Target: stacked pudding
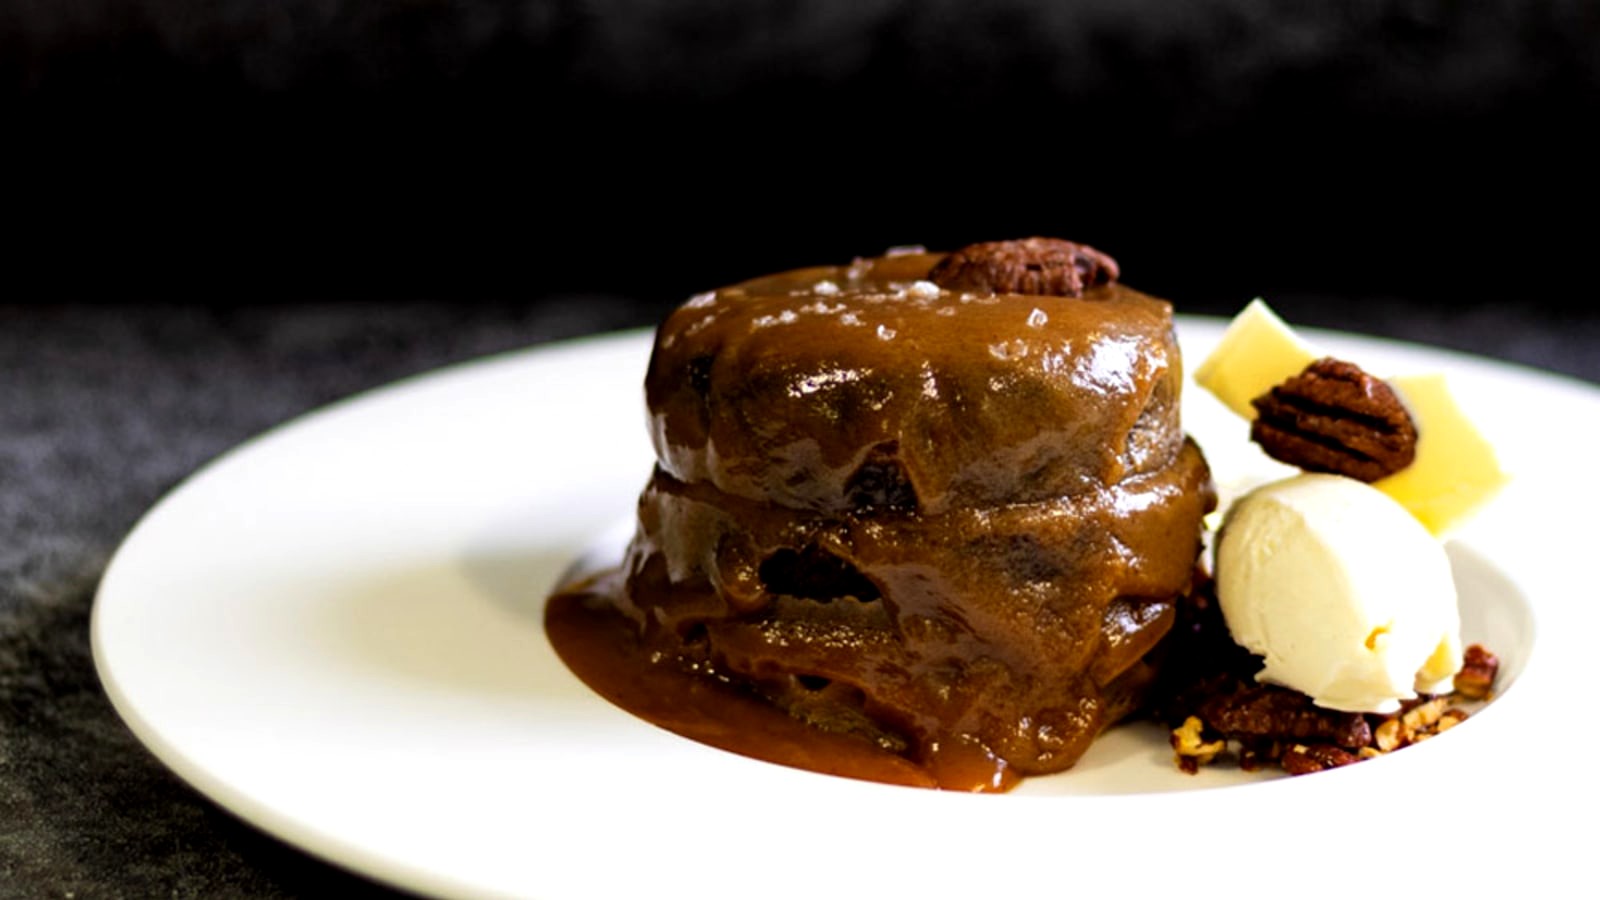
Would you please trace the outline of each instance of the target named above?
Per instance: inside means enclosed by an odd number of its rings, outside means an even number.
[[[629,620],[650,660],[753,695],[824,732],[858,737],[927,771],[938,786],[1001,789],[1015,777],[1070,768],[1103,729],[1138,706],[1174,620],[1175,599],[1192,588],[1203,516],[1215,505],[1208,468],[1180,427],[1181,364],[1169,304],[1119,285],[1110,259],[1063,241],[971,247],[954,257],[912,252],[766,277],[693,298],[659,329],[645,384],[657,466],[638,503],[638,527],[616,588],[604,601]],[[993,247],[1046,257],[1007,268]],[[1050,274],[1062,251],[1071,270]]]

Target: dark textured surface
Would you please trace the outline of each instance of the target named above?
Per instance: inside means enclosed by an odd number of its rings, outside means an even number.
[[[592,330],[648,322],[638,303],[593,296],[539,307],[498,305],[464,309],[417,303],[386,307],[321,304],[282,309],[185,307],[0,307],[0,897],[300,896],[325,889],[366,890],[367,885],[266,838],[195,795],[145,752],[112,712],[92,668],[87,631],[92,595],[101,571],[123,534],[158,497],[208,458],[279,421],[343,395],[446,363]]]

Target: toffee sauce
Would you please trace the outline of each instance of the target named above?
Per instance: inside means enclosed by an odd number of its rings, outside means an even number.
[[[1021,779],[1000,760],[978,747],[941,755],[937,774],[859,735],[823,731],[808,725],[733,682],[693,671],[681,660],[650,651],[642,641],[635,624],[619,613],[602,593],[581,589],[552,596],[545,617],[546,634],[562,660],[584,683],[608,701],[650,723],[692,740],[755,759],[814,772],[894,785],[982,792],[1004,792]]]

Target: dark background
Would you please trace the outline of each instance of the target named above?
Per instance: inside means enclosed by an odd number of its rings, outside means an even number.
[[[1394,297],[1437,305],[1519,304],[1560,309],[1585,307],[1600,93],[1600,10],[1583,0],[1359,2],[1294,9],[1261,0],[1079,0],[772,2],[333,0],[141,0],[75,0],[0,11],[0,88],[16,153],[11,213],[25,237],[11,249],[8,282],[23,297],[228,303],[314,299],[528,300],[569,292],[624,294],[665,303],[732,279],[914,243],[936,248],[1038,232],[1092,243],[1120,257],[1127,281],[1190,306],[1227,311],[1258,292]]]
[[[257,432],[340,396],[459,359],[607,329],[649,324],[689,293],[785,267],[840,261],[910,242],[945,250],[972,241],[1043,233],[1088,242],[1118,257],[1127,283],[1173,299],[1182,311],[1228,314],[1259,293],[1293,320],[1458,347],[1600,381],[1600,306],[1594,285],[1596,123],[1600,121],[1600,6],[1583,0],[1371,0],[1292,10],[1263,0],[721,3],[632,0],[496,3],[478,0],[58,0],[0,3],[0,212],[9,227],[0,245],[0,896],[296,896],[369,887],[240,824],[166,773],[124,729],[100,691],[85,636],[94,588],[117,542],[154,500],[204,461]]]

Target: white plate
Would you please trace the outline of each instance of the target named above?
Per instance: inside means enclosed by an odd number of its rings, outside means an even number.
[[[1458,539],[1454,552],[1470,639],[1486,639],[1507,658],[1512,685],[1492,707],[1441,739],[1359,766],[1299,779],[1177,774],[1156,731],[1127,726],[1101,741],[1073,773],[1030,781],[1010,796],[972,796],[890,787],[796,771],[713,750],[644,724],[593,695],[555,658],[540,628],[544,594],[583,548],[629,514],[650,466],[640,386],[649,337],[639,332],[512,354],[409,380],[296,420],[219,458],[162,501],[129,536],[104,576],[92,621],[96,663],[117,710],[157,756],[205,794],[256,825],[325,858],[407,889],[447,895],[764,897],[870,893],[1032,895],[1148,887],[1168,895],[1237,894],[1242,884],[1304,886],[1311,870],[1350,881],[1352,891],[1521,887],[1575,874],[1582,862],[1574,835],[1542,812],[1553,797],[1587,816],[1596,802],[1595,729],[1584,686],[1594,654],[1596,591],[1588,570],[1600,493],[1591,470],[1600,438],[1600,390],[1553,376],[1410,346],[1313,331],[1314,341],[1381,374],[1445,369],[1519,480]],[[1184,414],[1226,484],[1268,472],[1237,421],[1191,385]],[[1217,339],[1219,323],[1185,318],[1179,326],[1191,366]]]

